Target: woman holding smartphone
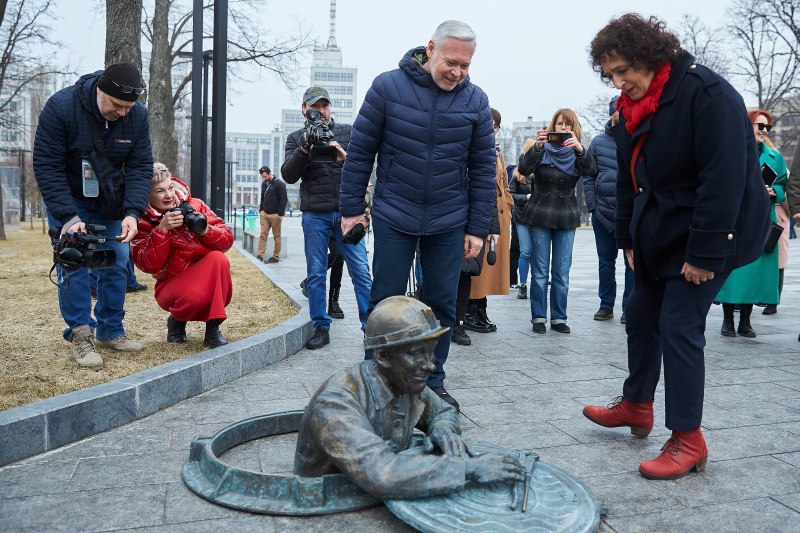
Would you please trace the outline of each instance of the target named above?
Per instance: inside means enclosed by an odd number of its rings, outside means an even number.
[[[520,157],[518,172],[523,175],[533,174],[532,192],[520,215],[520,222],[532,228],[533,252],[531,263],[533,273],[530,290],[533,332],[542,334],[546,332],[547,312],[547,289],[548,279],[552,280],[550,292],[550,322],[552,330],[561,333],[571,333],[567,323],[567,296],[575,230],[580,224],[580,210],[576,194],[576,187],[580,176],[594,176],[597,172],[595,159],[581,145],[582,131],[577,116],[573,110],[563,107],[555,112],[547,130],[539,130],[533,146]]]
[[[720,335],[731,337],[741,336],[752,339],[757,336],[750,322],[753,304],[777,305],[779,301],[779,250],[773,241],[772,251],[766,251],[755,261],[732,271],[716,298],[723,306],[723,321]],[[753,127],[765,187],[771,201],[770,218],[774,226],[778,223],[775,205],[785,201],[785,188],[787,180],[787,171],[785,162],[781,154],[769,145],[767,136],[772,126],[772,117],[767,111],[760,109],[748,111]],[[740,315],[738,329],[734,324],[734,305],[739,305]]]

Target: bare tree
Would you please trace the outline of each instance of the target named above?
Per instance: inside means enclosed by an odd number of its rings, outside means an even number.
[[[582,129],[587,133],[594,134],[602,133],[609,119],[608,106],[615,93],[598,94],[585,106],[577,110],[576,113],[581,122]]]
[[[696,16],[684,13],[679,28],[679,32],[682,48],[695,56],[697,62],[710,68],[724,77],[728,76],[731,60],[721,52],[727,49],[725,28],[709,28]]]
[[[165,163],[170,168],[176,168],[178,139],[175,130],[175,120],[176,110],[183,110],[185,93],[190,89],[191,75],[189,69],[190,59],[181,57],[181,53],[191,52],[192,46],[192,9],[178,0],[153,0],[152,17],[146,13],[143,25],[144,36],[152,45],[149,69],[149,111],[154,158]],[[258,12],[264,10],[265,0],[231,0],[229,4],[228,57],[229,77],[249,82],[244,65],[253,65],[276,76],[289,87],[293,86],[298,70],[299,58],[310,45],[309,36],[303,33],[277,38],[270,37],[256,22]],[[210,16],[206,16],[205,36],[209,43],[212,35]],[[213,8],[213,0],[205,0],[204,11],[211,14]],[[173,86],[173,78],[176,74],[177,86]]]
[[[106,0],[106,35],[105,66],[121,62],[130,62],[137,66],[140,72],[142,71],[141,42],[142,0]]]

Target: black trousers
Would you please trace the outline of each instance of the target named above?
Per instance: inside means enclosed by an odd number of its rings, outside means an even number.
[[[705,369],[704,356],[706,318],[711,304],[729,274],[716,274],[713,280],[697,285],[688,282],[682,277],[657,280],[647,279],[637,273],[635,289],[630,296],[626,306],[629,377],[624,381],[623,396],[633,402],[653,401],[660,374],[662,359],[664,367],[666,427],[675,431],[687,431],[699,428],[702,420]]]

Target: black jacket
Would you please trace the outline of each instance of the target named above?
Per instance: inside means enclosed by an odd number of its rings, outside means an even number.
[[[286,186],[284,182],[278,178],[274,178],[269,182],[262,180],[261,189],[261,195],[260,210],[268,214],[277,214],[284,217],[287,203],[287,197]]]
[[[339,210],[339,195],[343,162],[325,163],[315,163],[309,162],[308,156],[301,151],[300,144],[305,129],[300,129],[288,135],[285,147],[285,161],[281,168],[281,176],[288,183],[292,184],[302,179],[300,186],[300,207],[302,211],[313,211],[318,212]],[[339,143],[343,149],[347,152],[351,131],[351,124],[338,124],[334,122],[331,129],[335,141]]]
[[[512,210],[512,223],[516,224],[521,222],[520,215],[527,201],[527,197],[531,192],[531,182],[532,176],[528,176],[525,184],[518,181],[516,177],[512,177],[509,182],[509,191],[514,201],[514,206]]]
[[[696,64],[693,56],[685,52],[673,64],[656,112],[640,124],[632,137],[626,130],[624,117],[610,132],[616,141],[619,161],[617,191],[616,238],[619,248],[634,249],[636,273],[657,279],[679,276],[684,262],[715,272],[727,272],[753,261],[762,254],[769,223],[770,202],[760,174],[759,159],[752,127],[742,97],[728,82],[706,67]],[[635,167],[637,186],[635,192],[631,176],[630,163],[635,144],[646,133],[645,140]]]
[[[593,139],[588,150],[595,158],[598,170],[596,176],[582,176],[584,194],[588,211],[594,213],[600,225],[609,233],[614,232],[616,207],[617,171],[618,164],[616,147],[613,137],[609,136],[610,122],[606,124],[605,131]]]

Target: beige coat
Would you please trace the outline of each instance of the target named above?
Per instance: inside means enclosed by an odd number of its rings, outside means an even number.
[[[470,299],[479,299],[489,295],[505,295],[509,293],[510,281],[510,235],[511,213],[514,202],[508,189],[508,178],[503,154],[499,153],[496,159],[496,190],[498,214],[500,229],[500,239],[495,244],[496,261],[494,265],[487,265],[487,253],[484,253],[484,261],[480,275],[472,278]]]

